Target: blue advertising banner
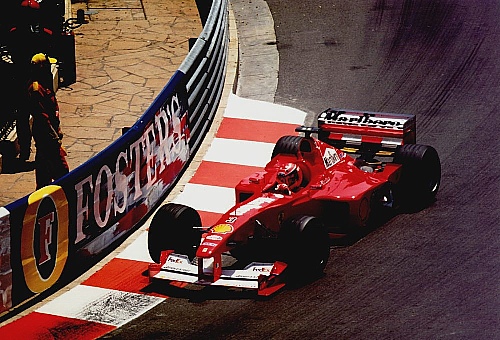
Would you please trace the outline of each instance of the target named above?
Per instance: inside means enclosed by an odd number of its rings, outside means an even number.
[[[89,262],[86,258],[98,256],[140,222],[158,203],[168,190],[172,187],[190,158],[191,153],[189,148],[190,132],[188,125],[189,110],[187,102],[187,95],[182,72],[177,72],[160,95],[138,122],[125,132],[121,138],[93,158],[51,185],[44,187],[28,196],[4,207],[10,214],[10,225],[21,227],[13,229],[10,263],[13,272],[20,275],[14,275],[12,301],[9,305],[14,305],[48,289],[64,276],[71,276],[82,269],[70,264]]]

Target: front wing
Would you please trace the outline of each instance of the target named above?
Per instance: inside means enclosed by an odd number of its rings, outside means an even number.
[[[221,269],[217,275],[214,275],[214,262],[217,269],[217,262],[213,258],[203,259],[198,259],[198,264],[193,264],[186,255],[167,252],[165,260],[160,264],[150,264],[149,269],[149,277],[151,281],[156,279],[181,282],[193,284],[230,287],[237,288],[257,290],[258,294],[262,296],[268,296],[281,289],[284,285],[281,275],[287,266],[285,263],[277,261],[273,263],[268,263],[252,262],[242,269]]]

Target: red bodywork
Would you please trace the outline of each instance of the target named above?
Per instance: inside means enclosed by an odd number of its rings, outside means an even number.
[[[351,226],[363,226],[367,223],[371,210],[382,202],[391,203],[391,187],[400,180],[402,165],[388,162],[377,164],[372,173],[362,169],[356,159],[340,149],[330,145],[333,139],[343,144],[352,142],[353,133],[363,135],[364,141],[375,144],[383,144],[388,138],[389,148],[406,143],[414,143],[414,116],[399,116],[329,110],[320,116],[320,134],[327,143],[312,137],[306,131],[306,137],[301,138],[295,155],[288,152],[277,153],[262,171],[257,172],[243,179],[235,188],[236,204],[219,219],[217,223],[203,234],[196,255],[198,262],[197,278],[188,282],[203,284],[216,284],[224,279],[221,256],[226,253],[231,253],[240,248],[245,247],[251,240],[277,237],[284,223],[298,216],[313,216],[321,219],[327,228]],[[286,163],[296,163],[303,175],[303,180],[299,188],[289,194],[278,193],[273,191],[279,169]],[[262,295],[269,295],[284,285],[279,282],[279,276],[286,267],[285,263],[275,261],[271,267],[254,268],[255,271],[262,270],[266,275],[259,275],[258,293]],[[160,265],[152,265],[151,269],[155,274],[160,270],[183,272],[188,271],[184,267],[175,268],[165,265],[169,252],[165,251]],[[183,259],[175,258],[172,262],[183,262]],[[373,134],[378,139],[373,141]]]
[[[253,174],[240,182],[236,187],[236,205],[223,215],[218,222],[204,233],[196,253],[198,260],[197,284],[213,284],[222,278],[222,254],[231,252],[240,247],[244,247],[250,240],[278,235],[282,224],[293,217],[304,215],[319,217],[329,227],[335,227],[341,221],[350,225],[362,226],[367,222],[375,192],[382,189],[389,182],[397,182],[400,174],[401,165],[388,163],[381,170],[370,173],[361,170],[354,164],[356,160],[344,152],[314,138],[302,138],[301,149],[296,155],[279,154],[268,163],[264,170]],[[290,162],[297,164],[303,173],[303,182],[297,191],[286,194],[272,192],[276,180],[277,172],[281,165]],[[259,277],[258,291],[260,295],[270,295],[283,286],[278,278],[287,265],[278,261],[273,263],[272,269],[260,269],[268,272]],[[167,259],[169,252],[165,252],[160,265],[152,265],[150,276],[158,272]]]
[[[387,163],[381,171],[370,173],[361,170],[354,164],[355,159],[345,153],[314,138],[304,138],[302,143],[308,143],[310,147],[303,147],[309,151],[301,151],[296,155],[279,154],[268,163],[265,169],[242,180],[236,187],[236,205],[223,215],[215,226],[211,227],[205,237],[214,234],[218,236],[208,242],[203,242],[199,248],[196,255],[201,258],[210,257],[232,249],[234,244],[243,245],[250,237],[259,237],[258,232],[278,233],[283,222],[299,215],[308,215],[322,218],[327,227],[333,227],[339,218],[338,214],[341,209],[348,213],[347,224],[361,226],[365,224],[369,215],[373,193],[389,182],[398,182],[401,166],[397,164]],[[272,192],[272,188],[276,180],[277,172],[281,165],[290,162],[296,163],[304,175],[303,185],[290,195]],[[265,226],[261,232],[259,225]]]

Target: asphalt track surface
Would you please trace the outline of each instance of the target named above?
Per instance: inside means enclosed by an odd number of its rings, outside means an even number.
[[[275,21],[280,63],[276,102],[292,106],[310,113],[309,121],[313,123],[315,114],[330,106],[376,111],[413,113],[417,115],[418,142],[435,146],[441,156],[443,175],[437,202],[423,211],[397,216],[348,246],[333,248],[325,276],[305,286],[288,288],[269,300],[255,300],[244,294],[228,294],[218,291],[173,296],[146,314],[104,337],[116,339],[262,339],[266,338],[281,339],[491,339],[500,337],[500,252],[499,191],[500,71],[500,3],[496,1],[384,0],[362,1],[315,0],[303,1],[267,0]]]

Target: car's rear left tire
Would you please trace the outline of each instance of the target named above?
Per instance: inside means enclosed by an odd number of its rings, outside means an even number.
[[[441,181],[441,165],[439,156],[437,152],[433,147],[419,144],[407,144],[399,147],[394,156],[394,163],[401,164],[402,168],[401,178],[397,186],[397,194],[403,207],[412,207],[418,209],[427,206],[435,200]]]
[[[193,259],[200,241],[201,218],[196,210],[190,207],[184,205],[172,203],[168,203],[160,207],[153,218],[150,225],[148,235],[148,250],[153,262],[160,263],[160,255],[163,250],[174,250],[174,252],[187,255],[191,259]]]

